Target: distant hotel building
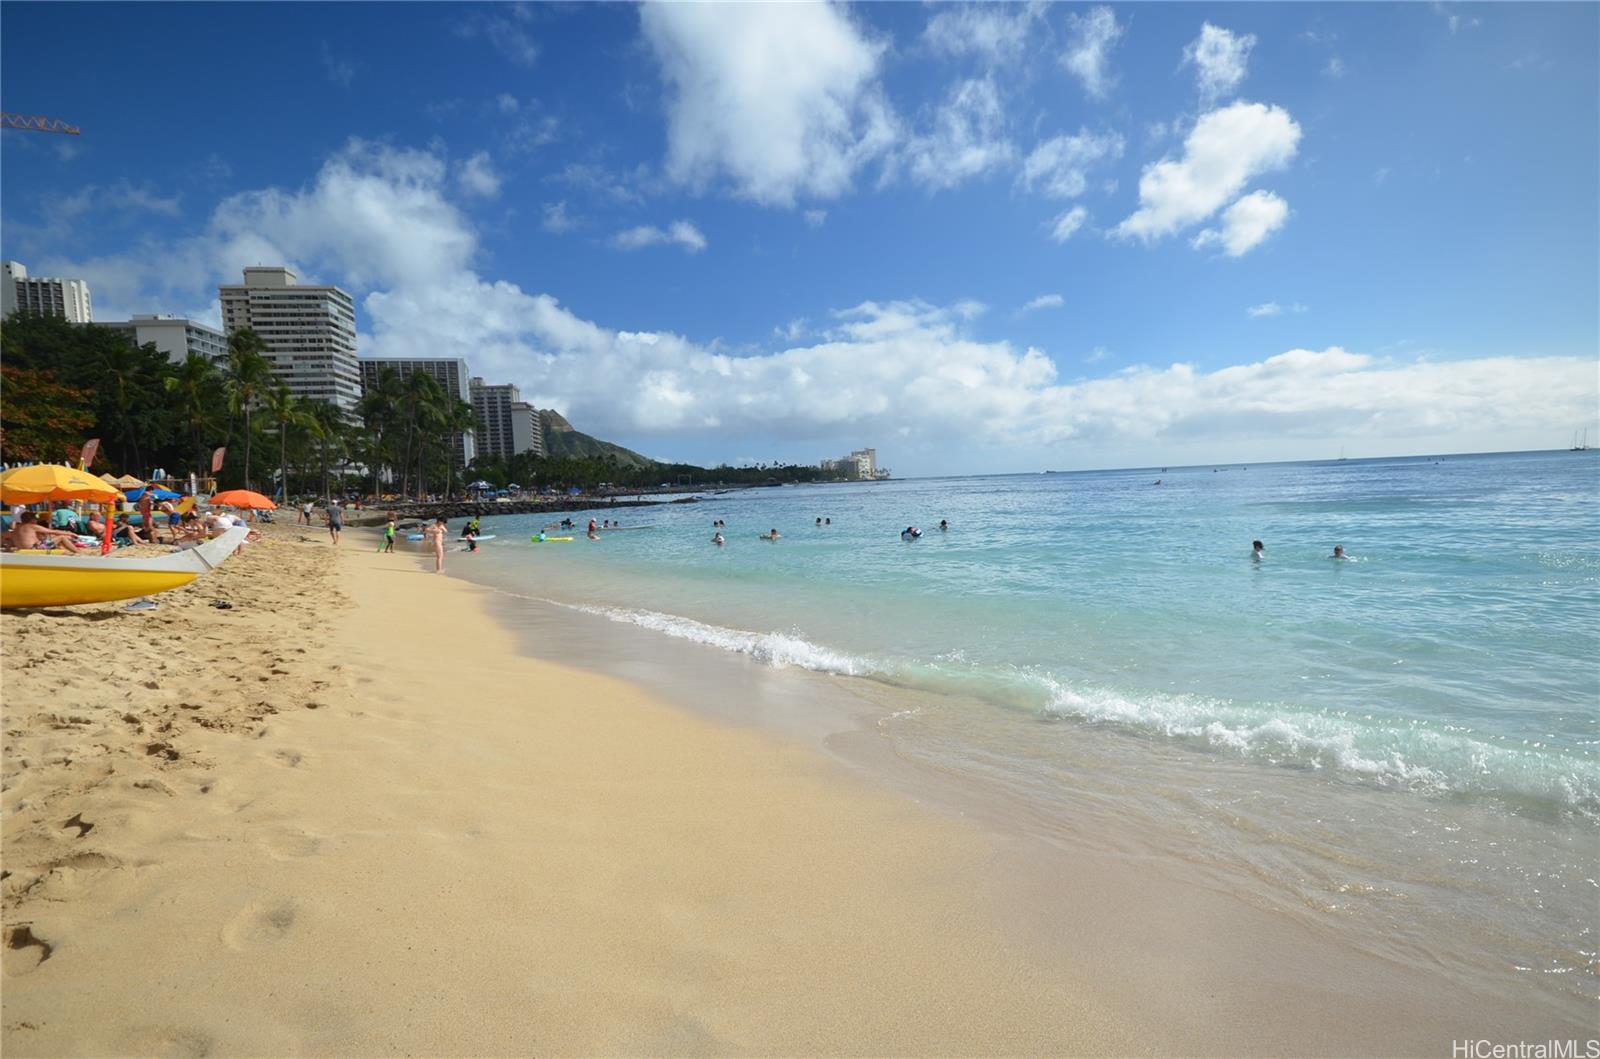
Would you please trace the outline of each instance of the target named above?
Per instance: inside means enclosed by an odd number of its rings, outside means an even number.
[[[353,413],[361,394],[361,374],[356,351],[356,332],[353,302],[349,294],[336,286],[298,285],[295,274],[283,267],[245,267],[243,285],[219,285],[224,327],[229,335],[249,327],[263,340],[274,377],[284,382],[297,397],[327,401]]]
[[[375,387],[380,372],[385,369],[393,370],[402,380],[417,371],[429,375],[439,382],[446,395],[452,399],[472,403],[472,382],[466,360],[458,358],[410,359],[402,358],[361,358],[359,362],[361,385],[364,392]],[[476,457],[475,433],[468,431],[459,438],[456,445],[456,459],[464,467]]]
[[[228,351],[227,339],[220,331],[192,320],[176,316],[135,314],[130,321],[103,321],[100,326],[122,331],[130,335],[136,345],[153,344],[174,363],[182,363],[192,352],[213,361],[226,359]]]
[[[517,386],[510,384],[485,384],[483,380],[475,377],[470,380],[471,401],[478,425],[476,440],[479,455],[491,458],[506,459],[516,454],[530,452],[541,458],[545,454],[542,422],[538,410],[528,403],[522,401]]]
[[[35,315],[63,317],[73,323],[85,324],[93,322],[89,286],[81,279],[29,277],[25,266],[15,261],[0,262],[0,317],[7,317],[19,310]]]
[[[869,480],[888,476],[888,471],[879,469],[876,462],[876,452],[874,448],[867,448],[851,452],[848,456],[836,459],[825,459],[819,462],[819,469],[857,478]]]

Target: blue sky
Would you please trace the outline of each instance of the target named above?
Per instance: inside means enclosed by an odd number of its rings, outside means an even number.
[[[6,5],[0,76],[6,110],[56,115],[83,127],[79,138],[4,131],[2,252],[38,273],[87,276],[100,318],[155,311],[216,317],[215,288],[247,264],[283,262],[355,293],[366,353],[458,355],[588,430],[665,458],[811,460],[871,444],[897,473],[1016,470],[1555,446],[1597,418],[1600,335],[1600,8],[1593,5],[676,5]]]

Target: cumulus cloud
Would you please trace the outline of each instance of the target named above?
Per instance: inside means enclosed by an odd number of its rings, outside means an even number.
[[[1070,14],[1067,19],[1071,38],[1067,51],[1059,58],[1062,66],[1079,79],[1087,93],[1093,98],[1103,99],[1116,81],[1108,70],[1109,52],[1124,31],[1117,22],[1113,10],[1107,6],[1096,6],[1084,15]]]
[[[483,198],[493,198],[499,195],[503,179],[495,169],[487,152],[479,151],[457,165],[456,175],[458,184],[463,192],[469,196]]]
[[[336,56],[326,41],[321,41],[320,58],[324,71],[330,82],[341,88],[348,88],[352,83],[356,73],[354,65],[347,59]]]
[[[125,179],[121,179],[110,185],[88,185],[75,192],[52,199],[51,212],[60,217],[73,218],[96,212],[111,211],[133,213],[152,213],[175,217],[180,213],[181,195],[163,196],[148,184],[136,185]]]
[[[704,236],[692,222],[685,220],[678,220],[663,228],[645,225],[631,228],[617,234],[612,240],[612,244],[619,249],[631,250],[666,244],[676,244],[694,254],[706,249],[707,242]]]
[[[1280,197],[1268,191],[1255,191],[1237,200],[1221,213],[1221,229],[1206,229],[1197,234],[1192,244],[1197,250],[1212,245],[1220,245],[1229,256],[1237,257],[1249,251],[1283,225],[1289,214],[1288,204]]]
[[[1124,139],[1116,131],[1097,134],[1081,128],[1077,135],[1059,135],[1038,144],[1025,160],[1018,180],[1026,188],[1054,198],[1071,198],[1081,195],[1088,189],[1089,171],[1099,164],[1120,158],[1124,149]]]
[[[363,356],[463,356],[486,378],[515,382],[536,404],[559,409],[588,431],[656,448],[702,442],[712,451],[795,440],[835,448],[842,437],[894,438],[906,447],[994,453],[992,467],[1027,449],[1073,441],[1102,454],[1151,443],[1217,446],[1232,439],[1283,454],[1292,439],[1369,438],[1396,451],[1519,447],[1547,432],[1550,422],[1582,421],[1600,400],[1591,357],[1500,357],[1450,361],[1388,359],[1335,347],[1296,349],[1209,371],[1188,364],[1140,365],[1123,350],[1116,359],[1134,365],[1103,377],[1063,380],[1045,350],[974,333],[985,314],[978,302],[866,301],[832,313],[814,329],[801,321],[780,329],[782,347],[733,357],[718,343],[659,330],[618,330],[588,318],[553,296],[481,276],[475,269],[479,240],[469,218],[448,201],[456,186],[444,159],[426,152],[355,143],[331,159],[303,188],[251,190],[222,201],[201,233],[87,261],[41,261],[41,272],[85,276],[120,309],[184,311],[213,299],[218,281],[233,281],[244,263],[283,261],[309,280],[337,282],[356,294]]]
[[[1121,236],[1151,241],[1207,219],[1242,190],[1243,186],[1257,175],[1286,167],[1296,153],[1302,130],[1284,108],[1242,101],[1203,114],[1185,140],[1182,158],[1168,158],[1144,167],[1139,183],[1140,207],[1114,230]],[[1243,212],[1264,215],[1271,210],[1259,201]]]
[[[1048,9],[1044,3],[1031,2],[1024,4],[978,3],[941,8],[929,21],[922,34],[923,41],[933,52],[958,57],[976,57],[991,65],[1017,60],[1023,51],[1037,23]]]
[[[822,209],[810,209],[803,212],[803,219],[807,226],[811,228],[819,228],[826,222],[827,216],[827,211]]]
[[[842,8],[829,4],[645,4],[639,9],[643,32],[658,61],[667,87],[668,139],[667,174],[680,183],[701,187],[725,177],[738,195],[766,205],[790,206],[800,197],[833,198],[849,188],[858,169],[890,148],[897,138],[896,122],[877,81],[881,47],[866,38]]]
[[[1060,308],[1064,306],[1064,297],[1057,293],[1039,295],[1027,302],[1020,311],[1024,313],[1045,309]]]
[[[1088,219],[1088,211],[1082,206],[1074,206],[1057,216],[1051,223],[1051,238],[1058,243],[1064,243],[1080,230]]]
[[[1207,23],[1203,24],[1200,35],[1185,48],[1184,63],[1195,65],[1197,84],[1203,105],[1208,106],[1217,100],[1231,95],[1246,76],[1249,53],[1257,41],[1253,34],[1237,35],[1224,28]]]
[[[935,114],[930,131],[913,137],[907,142],[904,153],[905,163],[912,179],[931,190],[946,190],[1007,164],[1016,152],[1005,134],[1006,120],[996,87],[990,78],[965,80],[953,86]]]

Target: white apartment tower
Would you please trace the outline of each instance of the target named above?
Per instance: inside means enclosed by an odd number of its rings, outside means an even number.
[[[15,261],[0,262],[0,317],[9,317],[13,312],[21,310],[32,314],[63,317],[73,323],[85,324],[93,321],[89,285],[80,279],[29,277],[25,266]]]
[[[130,335],[136,345],[153,344],[174,363],[181,363],[191,354],[196,354],[214,362],[226,357],[228,350],[226,337],[214,328],[190,319],[168,315],[135,314],[131,320],[102,322],[102,326],[122,331]]]
[[[470,381],[471,400],[478,425],[476,436],[477,450],[480,456],[503,459],[522,452],[531,452],[538,456],[544,456],[542,421],[537,410],[521,400],[518,388],[511,384],[485,384],[481,378],[474,377]]]
[[[224,329],[230,335],[248,327],[261,338],[275,378],[284,382],[297,397],[327,401],[353,413],[361,394],[361,373],[356,351],[356,328],[352,296],[337,286],[297,284],[295,274],[282,267],[245,267],[243,285],[219,285]]]

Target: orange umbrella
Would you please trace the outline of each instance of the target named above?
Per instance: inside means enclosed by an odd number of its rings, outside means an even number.
[[[264,495],[254,491],[242,489],[234,489],[212,495],[209,502],[213,506],[222,506],[253,510],[274,510],[277,506],[274,502]]]

